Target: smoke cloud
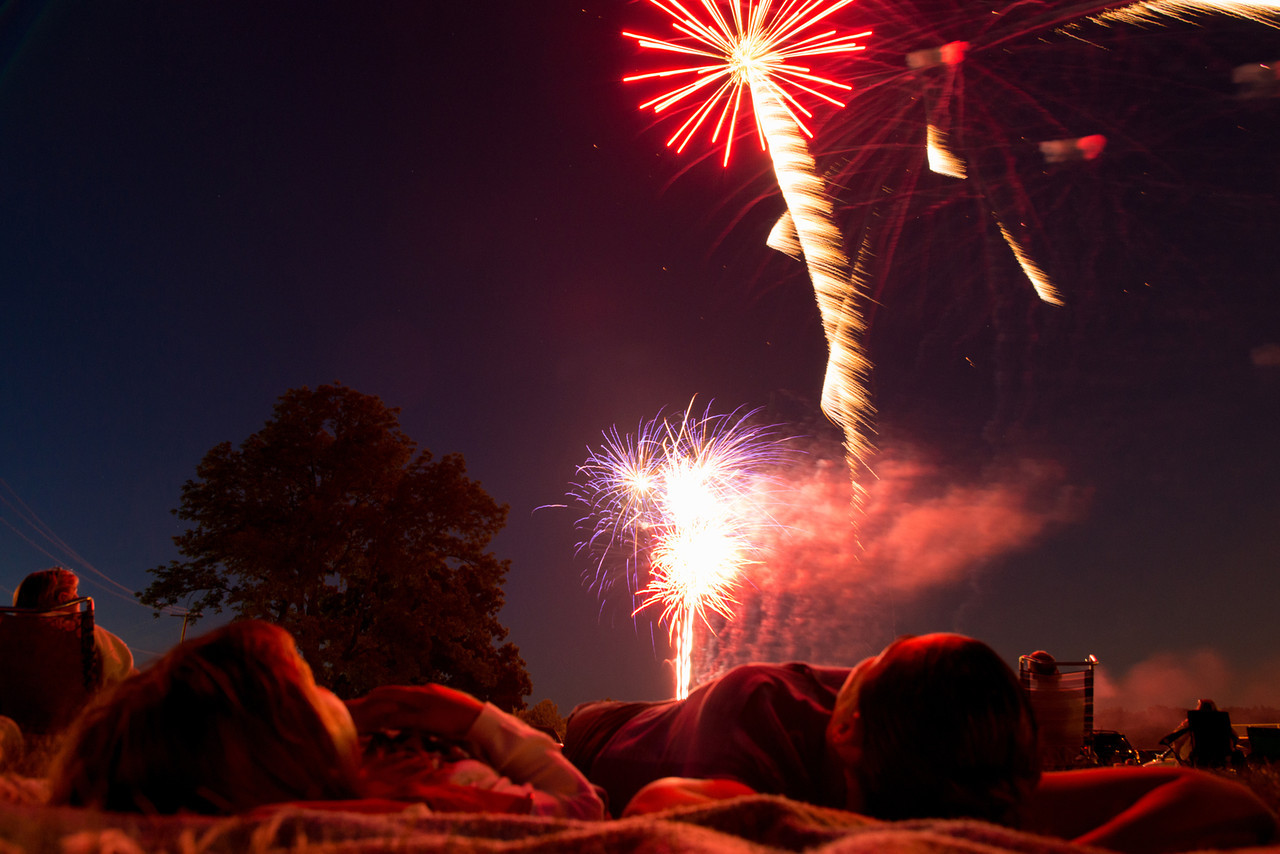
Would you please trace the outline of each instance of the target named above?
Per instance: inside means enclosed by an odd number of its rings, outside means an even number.
[[[760,565],[747,570],[748,587],[740,592],[738,613],[732,621],[716,619],[694,646],[700,650],[698,673],[701,679],[748,660],[801,660],[849,664],[879,650],[894,634],[894,611],[927,594],[972,581],[995,558],[1029,548],[1049,532],[1081,517],[1090,494],[1068,483],[1061,467],[1050,460],[1022,459],[966,475],[936,463],[915,448],[882,449],[877,458],[877,480],[870,483],[865,515],[858,526],[851,525],[851,485],[843,462],[829,454],[814,453],[789,468],[778,491],[787,501],[775,514],[780,526]]]
[[[1236,724],[1280,723],[1280,659],[1274,659],[1245,673],[1236,672],[1222,653],[1214,648],[1205,647],[1182,652],[1159,651],[1120,674],[1105,666],[1098,668],[1095,685],[1096,727],[1124,731],[1137,747],[1152,747],[1183,720],[1186,709],[1194,708],[1199,698],[1212,699],[1218,706],[1232,711],[1232,722]]]
[[[1142,709],[1152,706],[1165,706],[1185,709],[1194,705],[1198,698],[1215,698],[1224,696],[1233,681],[1226,660],[1213,649],[1200,649],[1187,654],[1159,653],[1135,665],[1121,676],[1109,673],[1106,668],[1099,668],[1095,684],[1095,704],[1101,707],[1114,706],[1129,709]]]
[[[1272,343],[1268,343],[1251,349],[1251,361],[1256,367],[1265,368],[1275,368],[1280,367],[1280,344]]]
[[[1065,485],[1062,469],[1055,464],[1027,459],[987,474],[982,483],[952,482],[940,468],[915,461],[892,460],[880,469],[880,481],[874,494],[866,530],[867,540],[863,563],[876,568],[890,588],[907,594],[961,580],[993,557],[1021,550],[1033,544],[1047,529],[1078,517],[1081,500],[1079,491]]]

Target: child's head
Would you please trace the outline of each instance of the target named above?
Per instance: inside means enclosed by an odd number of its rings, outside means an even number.
[[[70,729],[52,775],[52,802],[118,811],[232,813],[275,802],[357,798],[358,748],[355,730],[342,702],[317,685],[287,632],[271,623],[239,621],[181,645],[143,672],[126,680],[93,702]]]
[[[986,644],[960,635],[938,634],[898,639],[879,656],[856,667],[841,690],[828,732],[828,742],[846,769],[852,806],[878,818],[939,817],[974,817],[1006,824],[1017,824],[1019,809],[1039,777],[1035,726],[1029,704],[1013,672]]]

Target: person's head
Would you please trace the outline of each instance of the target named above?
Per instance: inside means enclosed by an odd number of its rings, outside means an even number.
[[[1029,703],[1013,672],[986,644],[957,634],[936,634],[898,639],[878,656],[855,667],[840,691],[827,733],[827,742],[845,771],[850,807],[882,819],[921,817],[973,817],[1004,824],[1017,824],[1022,803],[1040,778],[1035,726]]]
[[[1215,702],[1211,699],[1199,699],[1196,708],[1199,711],[1218,711]]]
[[[14,607],[42,610],[49,610],[73,601],[78,597],[78,576],[70,570],[60,567],[55,567],[34,572],[26,576],[14,592]]]
[[[1028,668],[1032,674],[1043,676],[1048,676],[1058,674],[1058,667],[1055,659],[1049,652],[1042,650],[1038,650],[1026,656]]]
[[[294,800],[331,800],[357,797],[358,747],[354,726],[342,702],[317,685],[288,632],[274,625],[256,621],[236,622],[179,646],[149,668],[96,699],[73,724],[51,774],[51,802],[117,811],[234,813],[265,804]]]

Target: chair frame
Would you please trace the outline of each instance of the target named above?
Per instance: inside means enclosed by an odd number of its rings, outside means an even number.
[[[102,684],[101,662],[97,653],[95,634],[94,605],[93,598],[88,596],[78,598],[55,608],[43,609],[0,607],[0,620],[21,619],[73,619],[79,622],[78,626],[82,679],[86,696],[92,695]]]
[[[1067,673],[1084,673],[1083,722],[1083,737],[1081,754],[1088,765],[1097,765],[1098,761],[1094,748],[1094,670],[1100,663],[1095,655],[1089,654],[1084,661],[1055,661],[1059,674],[1063,675],[1061,668],[1074,668]],[[1032,659],[1027,655],[1019,656],[1019,680],[1029,698],[1032,692],[1032,680],[1035,674],[1032,669]]]

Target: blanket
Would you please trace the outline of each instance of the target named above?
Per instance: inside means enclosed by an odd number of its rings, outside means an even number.
[[[652,815],[600,822],[464,813],[433,813],[420,806],[385,815],[287,804],[250,815],[225,818],[124,815],[69,808],[13,804],[0,805],[0,854],[55,852],[62,854],[104,854],[248,852],[307,852],[311,854],[361,854],[374,851],[527,854],[557,852],[576,854],[626,854],[630,852],[690,852],[694,854],[773,854],[778,851],[829,854],[1078,854],[1089,849],[976,821],[936,820],[881,822],[847,812],[816,807],[775,796],[763,795],[676,809]]]

